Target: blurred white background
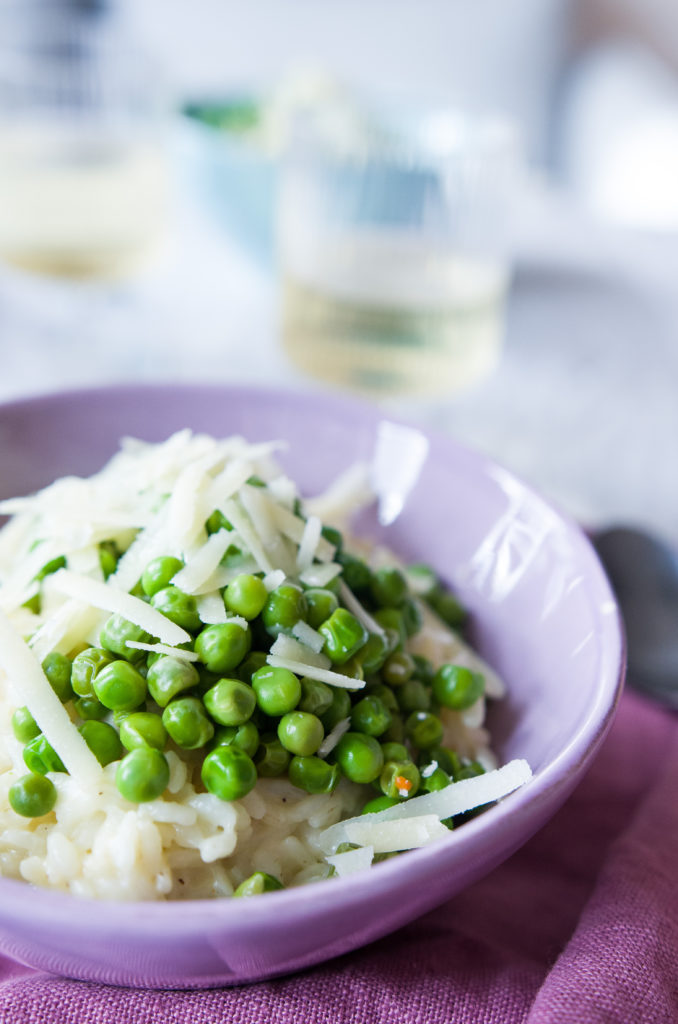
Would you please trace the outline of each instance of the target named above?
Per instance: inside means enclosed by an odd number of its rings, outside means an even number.
[[[678,10],[674,0],[363,0],[230,0],[110,0],[105,6],[119,29],[135,35],[157,60],[173,104],[272,93],[287,73],[302,66],[320,69],[360,89],[402,103],[442,103],[474,113],[501,112],[514,121],[523,138],[528,170],[524,187],[514,198],[515,277],[510,297],[504,354],[499,369],[474,389],[448,402],[388,407],[450,431],[498,458],[590,525],[623,520],[642,523],[678,541],[678,401],[678,60]],[[114,281],[63,281],[6,269],[0,273],[0,398],[74,385],[145,379],[258,381],[302,388],[315,386],[287,364],[278,344],[276,276],[227,228],[198,171],[206,154],[192,127],[176,116],[170,126],[174,195],[166,236],[156,260],[134,276]],[[0,11],[11,18],[10,0],[2,0]]]

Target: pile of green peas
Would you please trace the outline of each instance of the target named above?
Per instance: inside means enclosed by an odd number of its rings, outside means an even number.
[[[190,633],[196,661],[128,646],[129,641],[152,643],[155,639],[123,617],[113,614],[103,625],[97,646],[87,646],[69,656],[53,651],[42,663],[47,678],[101,766],[117,761],[116,786],[123,797],[136,804],[160,798],[171,777],[166,752],[172,749],[198,768],[205,789],[226,802],[244,797],[261,777],[285,777],[300,790],[313,794],[331,794],[342,778],[374,788],[363,810],[372,812],[482,772],[479,763],[465,761],[444,746],[440,709],[466,710],[485,692],[483,676],[459,665],[434,666],[428,659],[407,652],[408,641],[421,627],[421,599],[455,627],[463,624],[465,612],[427,566],[374,569],[344,549],[341,533],[326,526],[323,534],[335,547],[343,579],[382,630],[370,633],[358,618],[339,602],[339,577],[323,588],[305,586],[288,580],[269,593],[260,575],[242,572],[221,591],[226,611],[247,621],[244,629],[237,621],[205,626],[199,617],[195,598],[171,584],[184,562],[168,555],[150,561],[133,593]],[[25,706],[14,713],[12,725],[29,772],[11,787],[9,797],[14,811],[28,817],[43,816],[54,807],[57,792],[47,773],[66,770]],[[319,631],[333,670],[365,683],[359,691],[342,688],[268,664],[269,648],[280,634],[292,635],[300,621]],[[119,552],[111,541],[100,546],[100,560],[105,577],[114,571]],[[326,736],[345,719],[351,723],[327,757],[317,754]],[[223,517],[216,513],[205,523],[209,533],[224,527]],[[236,565],[242,553],[231,547],[224,557],[225,564]]]

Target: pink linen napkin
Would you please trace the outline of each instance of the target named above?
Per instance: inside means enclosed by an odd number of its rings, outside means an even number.
[[[0,959],[0,1023],[5,1024],[315,1024],[611,1024],[670,1024],[678,1018],[678,718],[627,692],[607,741],[585,780],[555,818],[517,854],[482,881],[406,928],[368,947],[294,977],[239,988],[189,992],[127,990],[55,978]]]

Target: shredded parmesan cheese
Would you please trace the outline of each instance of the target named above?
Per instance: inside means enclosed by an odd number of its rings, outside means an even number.
[[[316,653],[321,652],[325,642],[324,637],[316,630],[303,620],[299,620],[292,628],[293,635],[303,644]]]
[[[162,654],[192,662],[199,660],[199,656],[196,652],[177,647],[173,647],[160,643],[151,644],[138,641],[127,640],[126,646],[136,649]]]
[[[326,857],[327,862],[333,866],[338,877],[347,877],[368,869],[371,865],[375,851],[372,846],[361,846],[356,849]]]
[[[365,681],[301,662],[269,654],[266,662],[273,667],[285,668],[294,673],[335,686],[351,690],[358,690],[365,687]]]
[[[199,548],[197,552],[177,574],[171,580],[172,585],[191,595],[196,594],[200,586],[214,573],[231,542],[231,532],[226,530],[221,530],[209,536],[204,544]]]
[[[470,779],[461,780],[435,792],[417,796],[384,810],[365,816],[372,824],[409,818],[421,815],[435,814],[441,820],[467,811],[484,804],[496,801],[509,794],[527,782],[532,776],[529,766],[525,760],[514,760],[500,768]],[[325,830],[320,837],[321,847],[328,852],[332,852],[340,842],[347,841],[347,825],[366,820],[362,816],[341,822]]]
[[[190,634],[139,598],[111,587],[105,583],[80,576],[65,569],[61,569],[47,579],[48,584],[61,593],[106,611],[121,615],[153,636],[157,636],[161,642],[174,646],[190,641]]]
[[[364,846],[369,845],[375,853],[383,853],[396,852],[423,846],[449,836],[449,831],[435,814],[419,815],[393,821],[375,822],[368,820],[374,816],[368,814],[361,820],[354,819],[345,826],[347,841]]]
[[[312,564],[321,536],[322,524],[320,520],[317,516],[309,516],[306,522],[300,542],[297,554],[296,563],[297,571],[302,572]]]
[[[218,591],[200,596],[197,601],[197,609],[200,620],[205,624],[222,624],[227,621],[228,616],[223,599],[220,593]]]
[[[326,758],[336,746],[341,738],[350,728],[351,723],[349,718],[344,718],[339,721],[327,735],[323,740],[317,752],[317,756],[321,758]]]
[[[361,604],[344,581],[339,582],[339,593],[342,600],[346,606],[365,627],[369,632],[376,633],[383,637],[385,634],[383,629]]]
[[[61,759],[68,772],[79,780],[96,780],[102,771],[99,763],[70,719],[68,713],[53,690],[36,658],[7,617],[0,611],[0,665],[6,674],[19,705],[26,705],[44,735]]]

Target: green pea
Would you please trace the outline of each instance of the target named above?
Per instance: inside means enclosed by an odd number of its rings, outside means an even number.
[[[334,751],[337,763],[345,777],[354,782],[363,783],[369,783],[375,780],[380,774],[383,767],[383,755],[380,745],[374,737],[360,733],[349,731],[342,736]]]
[[[233,544],[230,544],[220,562],[221,565],[227,568],[235,569],[241,566],[242,564],[247,558],[245,554],[240,548]]]
[[[407,597],[402,604],[399,609],[402,615],[405,630],[408,637],[414,636],[421,630],[423,623],[422,613],[419,604],[412,597]]]
[[[223,726],[217,729],[213,738],[212,747],[233,744],[246,752],[250,757],[254,757],[260,745],[259,729],[251,720],[239,726]]]
[[[362,559],[358,558],[343,550],[341,550],[335,557],[342,567],[342,577],[347,586],[354,592],[358,594],[362,591],[367,590],[370,586],[372,577],[372,573],[369,567]]]
[[[90,647],[76,655],[72,662],[71,681],[72,688],[77,695],[84,697],[90,697],[94,696],[93,681],[99,671],[114,660],[113,655],[109,652],[100,648]]]
[[[391,714],[379,697],[369,694],[353,705],[350,718],[352,730],[374,737],[380,736],[388,729],[392,720]]]
[[[335,550],[334,556],[336,560],[341,553],[343,546],[343,536],[339,530],[329,525],[322,525],[321,534],[328,542],[334,546]]]
[[[167,732],[159,715],[149,712],[138,711],[128,714],[120,723],[120,739],[125,748],[129,751],[142,747],[149,747],[162,751],[165,747],[167,740]]]
[[[97,698],[103,705],[111,710],[131,711],[137,708],[144,702],[147,690],[146,681],[140,673],[128,662],[117,660],[106,666],[94,677],[94,691]]]
[[[38,591],[22,603],[22,607],[27,609],[36,615],[39,615],[41,611],[41,593]]]
[[[382,678],[391,686],[401,686],[414,676],[415,664],[412,656],[404,651],[400,650],[390,655],[386,660],[382,669]]]
[[[280,720],[277,731],[279,740],[284,747],[293,754],[306,757],[316,753],[321,744],[324,737],[324,732],[322,724],[319,718],[313,714],[300,711],[294,711],[284,715]]]
[[[310,588],[305,591],[305,596],[308,608],[307,619],[309,624],[316,630],[339,606],[339,602],[337,597],[331,590],[324,588]]]
[[[141,578],[141,587],[146,596],[152,597],[158,592],[168,586],[175,575],[185,566],[180,559],[169,556],[162,556],[152,560],[146,567]]]
[[[245,683],[251,684],[252,676],[257,670],[266,666],[268,654],[266,651],[258,650],[250,651],[250,652],[237,668],[237,676]]]
[[[116,773],[116,785],[122,797],[133,803],[142,803],[156,799],[163,793],[169,782],[170,775],[168,761],[161,752],[149,746],[135,748],[124,756],[118,766]]]
[[[360,848],[358,844],[345,841],[340,843],[339,843],[336,849],[336,854],[346,853]]]
[[[111,725],[100,721],[90,720],[85,722],[78,728],[87,745],[102,766],[106,765],[120,758],[123,750],[118,733]]]
[[[485,770],[479,762],[474,760],[464,764],[456,774],[454,780],[455,782],[475,777],[484,774]]]
[[[411,591],[417,596],[426,599],[438,591],[440,584],[437,576],[434,570],[428,565],[424,563],[415,563],[408,566],[405,570],[405,575]]]
[[[25,744],[29,742],[41,734],[41,730],[28,708],[26,706],[16,709],[12,717],[12,727],[13,733],[18,742]]]
[[[414,711],[427,711],[431,706],[431,692],[420,680],[412,678],[397,688],[396,695],[401,711],[408,714]]]
[[[162,716],[162,724],[171,738],[180,748],[192,750],[205,746],[214,735],[214,727],[207,715],[201,701],[194,697],[184,697],[171,701],[164,710]]]
[[[219,724],[229,726],[239,726],[246,722],[251,716],[256,706],[257,697],[255,692],[251,686],[237,679],[225,678],[220,680],[212,688],[205,693],[203,698],[205,707],[213,719]]]
[[[319,757],[311,756],[293,756],[288,768],[288,776],[291,783],[298,788],[312,794],[327,794],[332,793],[338,784],[340,777],[340,772],[337,765],[331,765]]]
[[[221,800],[229,801],[241,798],[253,789],[257,780],[257,771],[251,758],[236,745],[222,746],[215,747],[204,759],[201,771],[201,778],[207,790]]]
[[[447,787],[451,781],[449,776],[442,768],[438,766],[436,761],[433,761],[424,768],[420,769],[421,781],[421,789],[427,792],[434,792]]]
[[[394,798],[406,799],[415,795],[420,785],[420,774],[416,765],[411,760],[400,762],[386,762],[380,774],[379,783],[384,795]]]
[[[42,660],[42,669],[55,693],[61,702],[65,703],[73,698],[73,691],[71,684],[72,661],[63,654],[53,651]]]
[[[235,669],[249,653],[251,645],[251,632],[249,628],[244,629],[236,623],[223,623],[208,626],[199,633],[195,641],[195,651],[209,670],[221,674]]]
[[[220,510],[217,509],[209,516],[205,523],[206,532],[210,535],[224,529],[229,531],[232,530],[232,525]]]
[[[167,618],[189,632],[196,633],[202,628],[202,623],[198,614],[196,597],[185,593],[175,586],[168,586],[154,593],[151,599],[151,605]]]
[[[412,759],[405,745],[397,742],[390,741],[381,744],[385,763],[389,761],[408,761]]]
[[[324,651],[335,665],[341,665],[348,661],[368,640],[368,633],[364,626],[351,612],[343,608],[337,608],[325,622],[320,625],[319,630],[324,639]]]
[[[387,607],[396,607],[402,604],[408,593],[407,582],[402,572],[396,568],[387,567],[378,569],[373,573],[370,588],[372,597],[378,606]]]
[[[432,685],[433,693],[436,699],[442,706],[459,711],[467,709],[473,705],[484,693],[484,677],[479,673],[465,667],[451,664],[445,664],[438,669],[434,676]]]
[[[87,721],[91,720],[96,721],[104,719],[108,715],[108,710],[95,696],[90,697],[80,697],[74,703],[74,708],[80,718]]]
[[[284,888],[281,882],[275,877],[263,872],[255,872],[238,886],[233,893],[233,897],[249,897],[272,891],[280,890]]]
[[[423,756],[427,762],[433,760],[442,768],[449,777],[456,779],[462,767],[462,763],[457,753],[449,748],[441,746],[433,748],[426,752]]]
[[[399,650],[403,648],[406,642],[408,636],[407,631],[402,613],[399,609],[391,607],[383,607],[376,610],[373,616],[375,620],[383,629],[392,631],[396,634],[396,638],[391,637],[392,650]]]
[[[66,772],[66,768],[57,753],[41,733],[28,742],[23,749],[23,759],[29,771],[43,776],[49,772]]]
[[[320,715],[321,720],[327,734],[341,721],[345,720],[350,716],[351,708],[351,702],[350,695],[346,689],[339,687],[332,687],[332,703],[327,711]]]
[[[304,676],[301,680],[301,698],[298,704],[298,710],[316,715],[320,717],[331,707],[333,698],[332,687],[321,682]]]
[[[290,635],[294,626],[300,621],[305,621],[308,610],[306,599],[303,590],[294,584],[285,583],[269,593],[266,603],[261,614],[264,627],[270,636],[276,637],[281,633]]]
[[[176,658],[169,655],[162,655],[148,668],[147,679],[148,690],[151,696],[162,709],[176,696],[198,685],[200,676],[194,665],[182,658]]]
[[[10,805],[15,812],[24,817],[32,818],[41,817],[47,814],[54,808],[57,798],[57,792],[53,783],[42,774],[30,773],[19,778],[9,789],[8,796]]]
[[[376,683],[369,686],[369,695],[378,698],[390,713],[397,713],[399,709],[397,699],[391,687],[381,683]]]
[[[47,576],[52,575],[60,569],[66,567],[67,563],[65,556],[59,556],[49,561],[38,571],[34,577],[34,580],[40,581],[44,580]]]
[[[224,603],[228,610],[249,620],[255,619],[261,612],[268,599],[268,592],[263,582],[259,577],[249,574],[241,574],[229,583],[224,592]]]
[[[356,655],[360,662],[366,675],[370,675],[381,670],[390,652],[390,648],[389,643],[385,635],[374,633],[370,633],[366,642]]]
[[[405,730],[403,718],[400,714],[391,712],[391,723],[387,730],[379,737],[381,743],[383,744],[391,742],[399,744],[403,744],[405,740]]]
[[[428,686],[432,686],[433,677],[435,673],[435,669],[432,662],[427,657],[415,654],[411,656],[414,663],[414,673],[418,679]]]
[[[350,658],[343,664],[333,666],[335,671],[353,680],[362,681],[366,678],[362,665],[359,660],[359,653]]]
[[[104,579],[107,580],[116,570],[120,554],[116,544],[113,540],[99,542],[99,562]]]
[[[101,647],[133,663],[145,659],[146,653],[143,649],[138,649],[128,646],[128,641],[147,643],[151,642],[152,637],[142,628],[119,615],[112,615],[103,626],[99,638]]]
[[[443,724],[437,716],[429,712],[423,711],[413,711],[408,717],[405,724],[406,732],[412,743],[417,749],[428,749],[439,746],[443,738]]]
[[[429,597],[428,602],[441,619],[454,629],[461,629],[466,624],[468,617],[468,612],[455,596],[449,592],[441,589],[439,592],[435,593]]]
[[[361,814],[377,813],[378,812],[387,809],[400,803],[402,801],[397,798],[393,798],[385,795],[381,795],[367,802],[362,809]]]
[[[256,671],[252,677],[252,686],[255,692],[258,706],[265,714],[276,717],[281,716],[293,710],[298,704],[301,697],[301,685],[299,680],[293,673],[286,669],[277,667],[267,666]]]
[[[262,777],[278,777],[286,771],[290,762],[290,753],[285,749],[277,738],[270,735],[266,735],[261,737],[261,742],[255,756],[254,761],[258,775]]]

